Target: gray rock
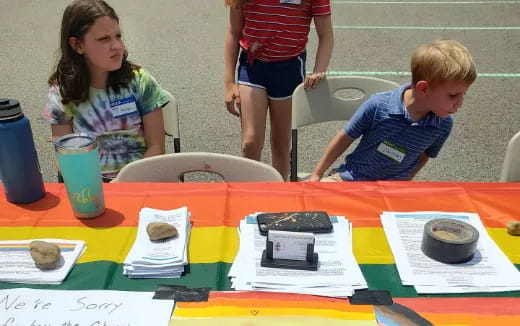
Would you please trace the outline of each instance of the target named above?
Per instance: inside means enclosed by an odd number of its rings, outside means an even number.
[[[54,269],[57,265],[61,254],[59,246],[51,243],[36,240],[30,243],[30,253],[32,258],[36,264],[40,269]]]
[[[172,225],[167,223],[161,222],[153,222],[148,224],[146,230],[151,240],[160,240],[178,236],[178,234],[177,229]]]
[[[520,236],[520,222],[518,221],[512,221],[507,224],[507,230],[509,234],[518,236],[519,234]]]

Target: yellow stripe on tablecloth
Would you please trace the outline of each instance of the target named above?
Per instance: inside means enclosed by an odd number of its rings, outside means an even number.
[[[353,246],[354,254],[359,264],[393,264],[395,263],[383,229],[376,227],[367,227],[363,228],[353,228]],[[505,228],[486,228],[487,232],[512,263],[516,264],[520,264],[520,237],[511,236],[507,232]]]
[[[78,261],[80,263],[85,263],[102,260],[111,261],[118,263],[123,262],[136,236],[137,228],[131,227],[119,227],[99,229],[95,229],[87,227],[0,227],[0,240],[18,240],[42,238],[54,238],[72,240],[82,240],[86,242],[87,247],[85,251]]]
[[[87,242],[87,249],[78,262],[83,263],[101,260],[111,261],[122,264],[136,237],[137,227],[117,227],[101,229],[94,229],[86,227],[0,227],[0,240],[11,240],[45,238],[55,238],[75,240],[83,240]],[[238,234],[235,227],[196,227],[192,229],[189,251],[189,262],[194,263],[208,263],[223,262],[230,263],[234,260],[239,244]],[[359,264],[395,264],[392,255],[382,228],[374,227],[354,228],[353,239],[354,254]],[[515,237],[508,235],[504,228],[486,228],[489,234],[512,262],[516,264],[520,264],[520,237]]]
[[[508,234],[505,227],[503,228],[486,228],[487,232],[509,259],[515,264],[520,264],[520,236],[513,236]]]
[[[87,249],[79,259],[78,263],[84,263],[102,260],[111,261],[122,264],[136,237],[137,227],[119,227],[99,229],[94,229],[86,227],[0,227],[0,240],[17,240],[43,238],[55,238],[73,240],[84,240],[87,244]],[[238,247],[238,236],[236,228],[224,227],[205,227],[201,228],[192,228],[189,251],[189,262],[194,263],[213,263],[221,261],[230,263],[234,260]]]
[[[186,308],[176,307],[173,318],[180,317],[192,318],[193,317],[207,318],[220,317],[255,317],[280,316],[304,316],[315,317],[317,316],[335,319],[352,320],[375,320],[375,313],[354,312],[326,309],[292,308],[283,307],[277,308],[259,307],[261,308],[249,307],[223,306],[210,306],[212,307],[196,308]]]
[[[337,326],[377,326],[375,319],[371,320],[347,320],[333,319],[322,317],[293,317],[279,316],[257,317],[225,317],[203,318],[189,317],[191,318],[180,318],[172,317],[169,326],[213,326],[217,325],[236,326],[270,326],[274,325],[285,326],[314,326],[318,325]]]
[[[180,318],[172,317],[169,326],[213,326],[217,325],[236,326],[270,326],[274,325],[285,326],[314,326],[318,325],[337,326],[377,326],[377,322],[375,320],[347,320],[333,319],[322,317],[293,317],[279,316],[257,317],[225,317],[203,318]]]

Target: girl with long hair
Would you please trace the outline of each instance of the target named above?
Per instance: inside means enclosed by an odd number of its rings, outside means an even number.
[[[60,43],[61,55],[55,71],[51,75],[48,82],[50,87],[44,116],[51,124],[52,139],[74,132],[87,132],[97,137],[101,163],[102,174],[105,181],[112,179],[124,165],[141,158],[165,153],[164,132],[162,109],[170,100],[167,92],[162,89],[150,73],[128,60],[128,53],[123,42],[118,17],[113,8],[102,0],[76,0],[66,7],[62,18]]]

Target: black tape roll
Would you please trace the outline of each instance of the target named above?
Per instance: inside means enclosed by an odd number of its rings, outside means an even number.
[[[444,263],[461,263],[470,260],[474,254],[479,236],[478,230],[471,225],[462,221],[453,219],[435,219],[429,221],[425,224],[421,248],[424,254],[431,258]]]

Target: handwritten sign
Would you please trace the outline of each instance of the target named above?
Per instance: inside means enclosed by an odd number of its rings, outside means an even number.
[[[24,289],[16,289],[0,290],[0,326],[146,326],[150,325],[168,326],[173,309],[174,300],[152,300],[153,293],[147,292],[103,291],[68,291]]]

